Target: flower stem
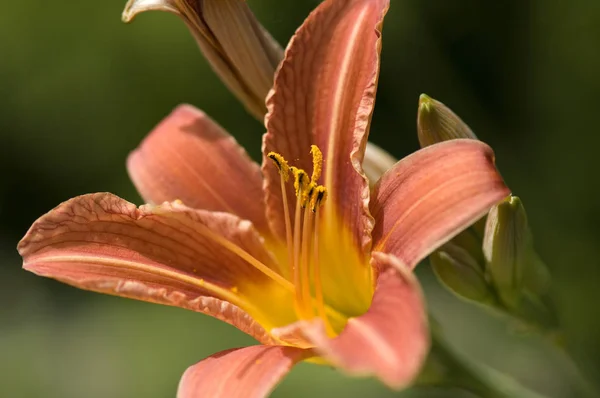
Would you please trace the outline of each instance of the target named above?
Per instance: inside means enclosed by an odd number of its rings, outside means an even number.
[[[557,312],[551,299],[547,297],[543,297],[536,300],[529,300],[529,306],[523,306],[522,311],[511,311],[507,310],[507,312],[522,329],[527,332],[533,332],[546,341],[549,346],[557,350],[561,357],[562,370],[564,374],[568,374],[573,384],[577,386],[579,394],[586,397],[595,397],[600,396],[596,386],[589,381],[579,367],[578,363],[573,357],[569,349]]]
[[[481,398],[510,398],[514,397],[525,398],[543,398],[543,396],[526,388],[513,379],[490,368],[467,359],[452,349],[444,339],[439,328],[434,326],[432,330],[432,348],[427,362],[423,371],[416,382],[416,386],[425,386],[447,388],[458,388],[469,392]]]

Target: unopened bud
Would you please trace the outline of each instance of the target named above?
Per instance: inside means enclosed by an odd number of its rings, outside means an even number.
[[[122,15],[123,22],[131,22],[138,13],[150,10],[167,11],[179,16],[186,24],[213,69],[228,87],[254,116],[262,121],[266,112],[265,99],[273,84],[275,70],[283,57],[283,50],[267,31],[257,20],[244,0],[128,0]]]
[[[442,103],[424,94],[420,94],[417,123],[418,127],[418,137],[421,147],[424,147],[452,139],[478,139],[472,131],[467,124],[462,121],[455,113]]]
[[[528,262],[532,248],[531,236],[524,207],[518,197],[510,196],[501,203],[492,208],[488,215],[483,243],[483,251],[491,280],[504,304],[511,308],[517,308],[523,292],[523,283],[524,267],[529,266]]]
[[[452,243],[447,243],[430,256],[430,261],[435,274],[440,282],[450,291],[463,298],[481,303],[490,304],[494,300],[491,287],[486,283],[482,266],[468,251],[463,248]]]

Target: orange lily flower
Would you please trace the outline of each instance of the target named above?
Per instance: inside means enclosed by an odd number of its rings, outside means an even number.
[[[18,246],[27,270],[83,289],[185,308],[214,316],[253,336],[262,344],[218,353],[190,367],[182,377],[177,397],[264,397],[297,362],[304,360],[335,366],[353,375],[374,375],[393,388],[403,388],[417,376],[429,349],[428,325],[421,290],[411,270],[427,255],[485,214],[492,206],[510,194],[495,166],[491,148],[475,140],[455,140],[430,146],[399,161],[371,189],[362,167],[379,72],[382,22],[390,0],[326,0],[313,11],[291,40],[268,98],[262,169],[252,161],[232,137],[199,110],[182,105],[158,125],[128,159],[128,171],[147,204],[139,207],[108,193],[86,194],[63,203],[36,221]]]

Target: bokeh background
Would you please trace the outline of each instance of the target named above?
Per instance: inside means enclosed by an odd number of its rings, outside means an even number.
[[[73,195],[108,190],[139,204],[140,199],[128,179],[124,165],[125,158],[151,128],[176,105],[184,101],[200,107],[224,126],[258,159],[262,126],[249,116],[213,74],[183,24],[171,14],[145,13],[129,26],[119,20],[125,0],[83,1],[3,1],[0,13],[0,397],[173,397],[181,373],[190,365],[219,350],[253,343],[234,328],[197,313],[80,291],[23,271],[15,246],[34,219]],[[592,383],[600,379],[600,180],[598,167],[600,140],[600,2],[596,0],[494,0],[394,0],[385,23],[382,71],[371,139],[399,158],[418,148],[415,123],[418,95],[424,92],[446,103],[495,149],[499,167],[512,189],[524,201],[535,236],[536,248],[552,270],[555,286],[553,294],[564,323],[569,352]],[[515,336],[507,322],[450,296],[433,279],[426,263],[418,269],[430,306],[455,347],[551,397],[580,397],[572,364],[535,336]],[[334,396],[361,397],[441,397],[459,394],[421,389],[393,394],[375,380],[349,379],[328,368],[300,364],[275,392],[274,397]],[[247,0],[261,20],[280,42],[284,44],[318,1]]]

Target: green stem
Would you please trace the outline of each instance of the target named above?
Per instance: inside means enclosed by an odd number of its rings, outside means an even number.
[[[417,386],[427,386],[447,388],[456,388],[471,392],[481,398],[510,398],[514,397],[525,398],[543,398],[543,396],[527,389],[511,378],[498,372],[469,360],[460,355],[450,347],[442,336],[438,328],[434,327],[432,331],[432,348],[425,368],[417,382]]]
[[[579,368],[579,365],[572,356],[567,346],[562,330],[560,321],[557,316],[553,304],[549,298],[545,298],[545,302],[539,301],[537,306],[531,306],[527,307],[530,311],[526,312],[511,311],[507,308],[506,312],[522,325],[524,330],[535,333],[539,336],[546,340],[549,345],[554,348],[560,353],[564,372],[570,375],[569,377],[573,384],[577,386],[579,394],[586,397],[595,397],[600,396],[596,388],[584,375]],[[539,311],[532,311],[531,308],[537,308]],[[535,302],[531,299],[528,303]]]

